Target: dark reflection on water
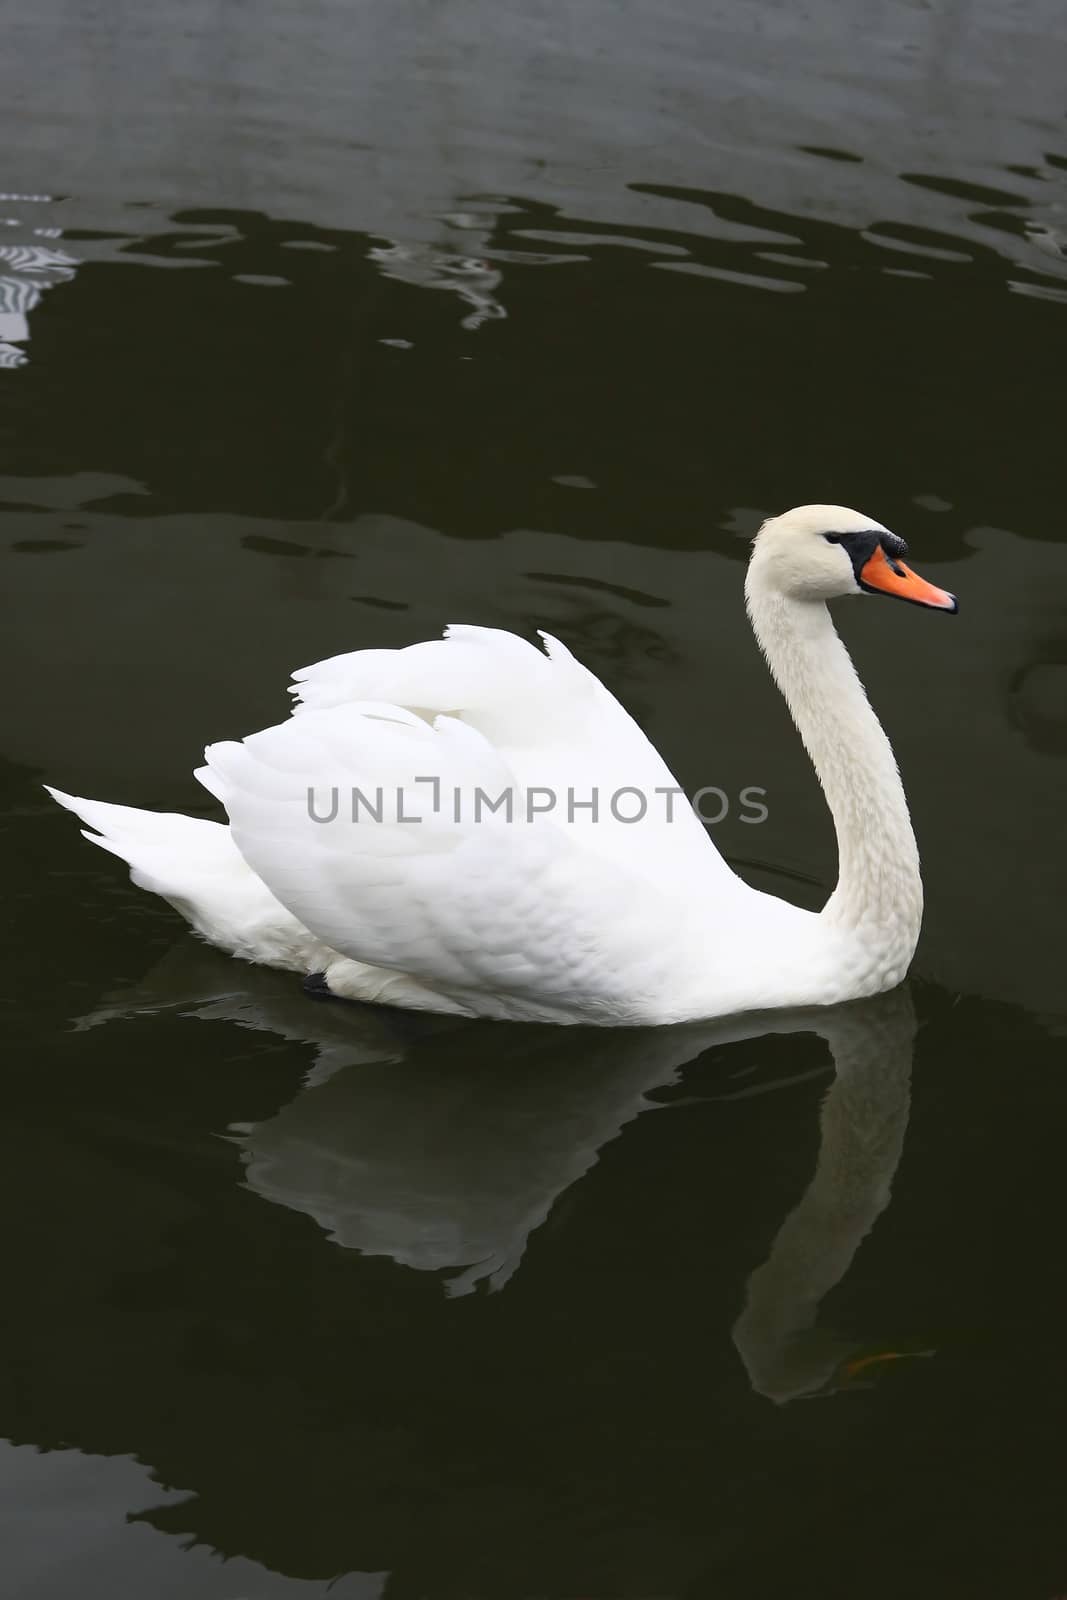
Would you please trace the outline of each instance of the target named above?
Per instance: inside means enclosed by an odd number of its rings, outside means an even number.
[[[1057,485],[1061,416],[1046,399],[1059,380],[1067,269],[1049,258],[1022,271],[993,244],[902,222],[879,221],[862,230],[704,190],[633,184],[630,188],[668,200],[697,226],[708,215],[728,236],[590,222],[537,202],[469,199],[478,255],[377,243],[373,238],[233,211],[182,211],[178,230],[108,245],[107,259],[62,269],[71,280],[33,336],[34,362],[20,381],[48,405],[32,406],[9,443],[8,469],[16,479],[84,467],[124,471],[136,484],[84,503],[90,509],[145,516],[181,509],[344,521],[383,508],[464,536],[495,534],[521,514],[543,528],[665,545],[704,545],[712,505],[774,506],[815,497],[854,501],[878,486],[883,518],[914,517],[914,488],[957,487],[954,525],[931,530],[947,553],[960,551],[960,531],[975,520],[1010,526],[1036,539],[1058,536],[1046,509]],[[581,468],[599,491],[578,505],[565,490],[569,468]],[[48,362],[61,352],[66,382],[48,385]],[[146,273],[145,262],[203,270]],[[107,406],[96,399],[103,368],[109,373]]]
[[[745,1025],[613,1038],[298,1007],[287,979],[255,973],[235,988],[231,965],[182,946],[138,986],[53,1046],[46,1063],[17,1062],[18,1124],[8,1126],[4,1166],[27,1211],[7,1253],[11,1295],[0,1405],[13,1440],[138,1456],[185,1496],[155,1507],[146,1484],[136,1520],[297,1578],[391,1570],[390,1594],[545,1593],[765,1592],[798,1563],[829,1593],[843,1593],[878,1552],[865,1592],[899,1594],[920,1547],[940,1572],[956,1562],[972,1584],[1048,1581],[1059,1558],[1058,1421],[1047,1400],[1057,1381],[1059,1282],[1048,1271],[1044,1230],[1058,1203],[1057,1060],[1019,1016],[924,988],[903,992],[856,1008]],[[982,1438],[997,1453],[1025,1426],[1029,1451],[1013,1463],[1012,1492],[1026,1503],[1027,1549],[1006,1549],[1001,1527],[973,1520],[996,1472],[975,1449],[971,1416],[980,1403]],[[1001,1152],[1025,1141],[1025,1181],[990,1183]],[[1000,1069],[1011,1051],[1026,1092],[1006,1095]],[[902,1161],[914,1037],[917,1101]],[[990,1059],[961,1057],[960,1039],[983,1040]],[[818,1394],[822,1403],[766,1407]]]
[[[707,1050],[774,1035],[816,1034],[829,1044],[838,1082],[826,1102],[819,1175],[801,1212],[819,1214],[804,1228],[795,1214],[762,1274],[736,1336],[742,1347],[790,1344],[790,1331],[768,1331],[763,1306],[780,1313],[791,1296],[766,1293],[765,1280],[784,1273],[799,1283],[802,1308],[810,1311],[838,1278],[887,1200],[906,1122],[915,1016],[908,991],[836,1010],[757,1015],[683,1028],[613,1032],[583,1029],[495,1028],[352,1006],[309,1007],[299,988],[258,972],[235,989],[232,969],[190,941],[169,952],[142,984],[110,1000],[78,1023],[83,1031],[125,1017],[173,1012],[202,1021],[221,1021],[314,1046],[315,1058],[302,1094],[269,1120],[236,1128],[248,1186],[268,1199],[310,1215],[335,1243],[421,1270],[444,1273],[448,1295],[468,1294],[483,1282],[499,1290],[518,1269],[529,1240],[564,1192],[590,1169],[602,1148]],[[755,1088],[743,1078],[715,1098],[739,1098],[777,1086],[773,1077]],[[754,1376],[759,1392],[778,1392]]]
[[[0,59],[0,130],[23,161],[0,203],[0,665],[7,688],[0,809],[11,848],[4,1320],[0,1356],[0,1482],[14,1512],[5,1579],[21,1600],[142,1594],[202,1600],[469,1596],[1036,1597],[1065,1593],[1062,1349],[1063,914],[1067,651],[1062,378],[1067,350],[1067,180],[1060,7],[993,4],[663,8],[451,7],[334,8],[201,10],[183,26],[147,5],[137,27],[45,0]],[[746,629],[739,594],[746,539],[766,512],[810,498],[855,502],[906,534],[919,567],[963,599],[951,631],[904,607],[842,607],[841,624],[899,753],[925,861],[928,914],[911,984],[872,1005],[627,1036],[485,1026],[313,1005],[289,979],[229,964],[194,945],[42,799],[39,781],[137,804],[207,809],[188,775],[204,742],[277,719],[289,669],[344,648],[403,645],[457,619],[559,634],[634,708],[687,786],[765,787],[769,819],[756,831],[729,814],[715,838],[755,883],[814,906],[833,880],[832,837],[811,775]]]

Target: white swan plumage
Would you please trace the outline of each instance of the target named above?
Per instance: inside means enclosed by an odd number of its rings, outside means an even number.
[[[754,542],[744,593],[754,632],[809,752],[833,816],[839,851],[839,883],[819,914],[751,888],[724,862],[657,751],[617,700],[557,641],[543,634],[544,650],[501,630],[453,625],[442,639],[395,650],[365,650],[328,659],[294,674],[295,714],[274,728],[209,747],[198,777],[226,808],[230,825],[50,794],[94,830],[85,836],[129,862],[134,882],[168,899],[204,939],[244,959],[312,975],[335,996],[470,1016],[565,1023],[666,1024],[783,1006],[825,1005],[879,993],[901,981],[914,953],[923,908],[917,849],[894,756],[828,614],[826,600],[849,594],[882,592],[938,610],[956,611],[956,600],[903,565],[904,542],[880,524],[848,508],[817,504],[766,520]]]

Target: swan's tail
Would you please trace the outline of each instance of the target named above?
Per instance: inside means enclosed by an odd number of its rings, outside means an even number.
[[[199,936],[229,953],[254,962],[305,973],[320,970],[336,958],[283,907],[240,855],[227,825],[174,813],[160,813],[71,796],[46,785],[51,797],[86,823],[84,837],[129,863],[133,883],[162,897],[178,910]]]

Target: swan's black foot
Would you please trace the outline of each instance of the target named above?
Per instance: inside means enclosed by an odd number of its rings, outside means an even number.
[[[313,998],[321,1000],[329,1000],[338,998],[330,989],[328,985],[325,972],[315,972],[306,976],[303,981],[303,988],[305,993]]]

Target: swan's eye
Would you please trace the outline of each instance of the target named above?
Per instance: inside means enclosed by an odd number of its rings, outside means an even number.
[[[828,542],[836,544],[840,543],[848,536],[840,533],[830,533],[828,532],[823,534],[824,539]]]

